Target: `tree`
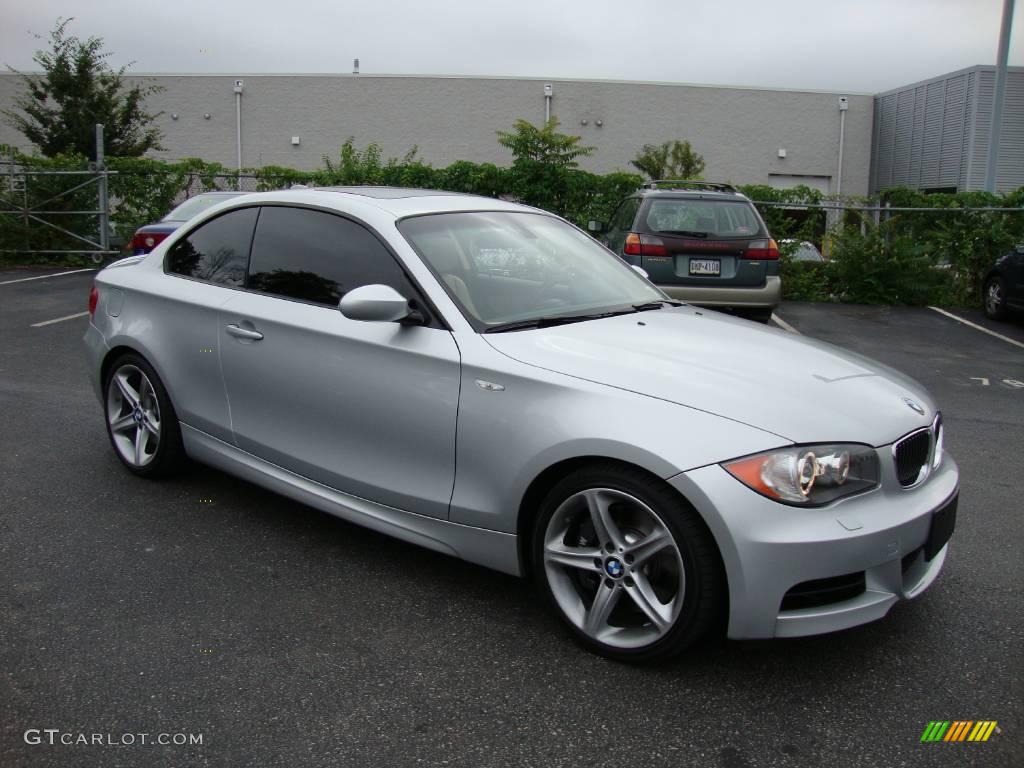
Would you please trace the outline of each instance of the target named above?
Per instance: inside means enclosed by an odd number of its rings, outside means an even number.
[[[33,58],[43,72],[39,75],[22,73],[8,66],[9,70],[21,76],[26,90],[15,98],[14,103],[21,112],[3,110],[5,121],[24,135],[48,158],[63,154],[76,154],[95,159],[95,124],[104,124],[104,147],[106,155],[118,157],[137,157],[149,150],[160,150],[161,132],[150,123],[161,113],[151,114],[143,109],[146,96],[164,89],[158,86],[125,85],[123,77],[129,65],[113,70],[105,61],[111,54],[103,51],[103,40],[97,36],[81,40],[67,31],[72,18],[59,20],[50,34],[49,50],[37,50]]]
[[[578,168],[577,158],[591,155],[596,147],[580,145],[581,137],[558,133],[559,120],[552,118],[541,128],[523,119],[516,120],[512,132],[498,131],[499,143],[512,151],[515,159],[513,165],[534,162],[567,169]]]
[[[510,174],[510,185],[516,196],[524,203],[564,215],[574,188],[573,181],[578,168],[577,158],[587,156],[595,152],[595,147],[581,145],[581,137],[564,134],[557,131],[559,124],[558,119],[552,118],[542,127],[538,127],[525,120],[517,120],[511,132],[498,131],[498,140],[501,145],[511,150],[514,158]]]
[[[674,140],[660,145],[646,144],[631,164],[652,179],[700,179],[705,167],[705,162],[702,156],[694,151],[689,141]]]

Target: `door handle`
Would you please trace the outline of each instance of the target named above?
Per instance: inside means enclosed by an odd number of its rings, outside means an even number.
[[[238,338],[254,341],[258,341],[264,338],[263,334],[257,331],[243,328],[233,324],[228,324],[226,328],[227,333]]]

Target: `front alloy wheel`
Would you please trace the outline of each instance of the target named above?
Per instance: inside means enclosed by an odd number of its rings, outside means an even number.
[[[661,639],[677,618],[685,597],[686,579],[681,556],[669,530],[646,504],[630,494],[610,488],[592,488],[573,494],[560,505],[548,524],[544,545],[544,567],[553,596],[566,618],[589,637],[615,648],[638,648]]]
[[[542,512],[537,563],[540,582],[561,616],[584,644],[603,654],[621,660],[646,661],[672,656],[709,631],[718,608],[723,605],[716,549],[696,513],[664,485],[629,468],[613,466],[602,483],[591,470],[576,474],[556,486]]]

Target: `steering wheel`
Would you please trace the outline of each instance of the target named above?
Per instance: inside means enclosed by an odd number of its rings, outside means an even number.
[[[560,265],[557,267],[545,269],[544,280],[535,292],[536,299],[543,305],[554,301],[558,306],[567,302],[558,296],[555,289],[559,286],[564,286],[570,289],[576,272]]]

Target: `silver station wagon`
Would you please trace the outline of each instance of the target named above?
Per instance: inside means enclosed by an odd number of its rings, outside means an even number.
[[[926,390],[898,372],[829,345],[673,301],[605,247],[560,218],[531,208],[481,197],[389,188],[335,188],[242,195],[208,209],[173,233],[150,254],[122,260],[99,272],[94,283],[85,343],[114,451],[129,471],[146,478],[164,477],[189,457],[370,529],[505,572],[530,577],[579,642],[597,652],[629,662],[663,659],[718,631],[739,639],[826,633],[880,618],[899,600],[925,591],[941,570],[955,522],[959,471],[943,449],[942,418]]]

